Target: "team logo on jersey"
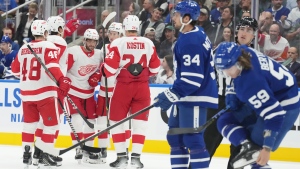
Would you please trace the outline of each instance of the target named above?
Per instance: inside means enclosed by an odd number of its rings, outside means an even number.
[[[92,72],[96,72],[94,71],[96,70],[98,66],[96,65],[88,65],[84,66],[81,66],[78,71],[78,74],[82,76],[84,76]]]

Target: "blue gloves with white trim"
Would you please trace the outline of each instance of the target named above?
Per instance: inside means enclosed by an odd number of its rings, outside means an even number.
[[[230,110],[233,110],[234,111],[240,108],[242,104],[242,103],[237,97],[233,86],[227,86],[226,89],[225,98],[226,106],[230,106]]]
[[[173,103],[177,102],[180,98],[178,94],[171,89],[167,89],[167,90],[157,95],[159,96],[155,97],[154,101],[157,101],[154,104],[155,107],[159,107],[164,111],[168,110],[172,105]]]

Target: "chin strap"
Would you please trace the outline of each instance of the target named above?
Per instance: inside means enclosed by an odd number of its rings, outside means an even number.
[[[184,27],[185,26],[191,23],[192,21],[192,19],[189,20],[189,22],[185,23],[182,22],[182,17],[180,17],[180,22],[182,25],[179,31],[182,32],[182,31]]]

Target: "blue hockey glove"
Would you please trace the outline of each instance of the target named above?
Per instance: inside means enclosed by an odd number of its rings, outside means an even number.
[[[226,89],[226,96],[225,100],[226,102],[226,106],[230,106],[230,110],[236,111],[235,110],[239,109],[239,108],[242,104],[242,102],[240,102],[236,95],[235,90],[234,92],[234,87],[232,86],[227,86]]]
[[[154,104],[155,107],[161,107],[162,110],[165,111],[169,109],[172,105],[174,103],[178,101],[179,99],[179,95],[173,91],[171,90],[173,89],[167,89],[167,90],[157,95],[159,96],[155,97],[155,100],[157,100]]]

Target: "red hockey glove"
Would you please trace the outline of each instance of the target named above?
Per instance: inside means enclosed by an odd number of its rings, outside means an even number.
[[[100,72],[96,72],[90,76],[88,80],[89,85],[92,87],[96,87],[97,86],[99,81],[100,81],[102,74]]]
[[[79,24],[79,20],[77,19],[73,19],[69,20],[64,29],[64,37],[69,36],[71,36],[78,28]]]
[[[67,95],[69,90],[70,90],[71,83],[71,79],[70,79],[67,77],[61,77],[59,80],[59,89],[58,91],[60,95],[65,96]]]

